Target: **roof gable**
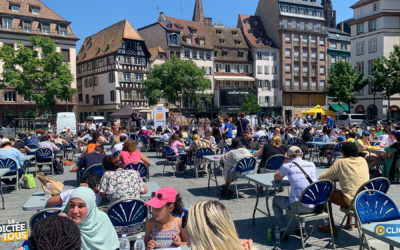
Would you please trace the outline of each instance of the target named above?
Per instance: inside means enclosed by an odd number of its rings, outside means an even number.
[[[22,16],[47,19],[52,20],[59,21],[67,23],[71,23],[67,21],[61,17],[52,10],[49,8],[39,0],[14,0],[10,1],[6,0],[0,0],[0,13],[6,13],[6,14]],[[13,4],[20,5],[20,11],[17,12],[10,9],[10,4]],[[33,14],[30,9],[32,6],[41,8],[40,9],[40,14]]]
[[[251,47],[258,48],[273,48],[274,46],[271,39],[268,37],[265,31],[261,18],[258,16],[253,16],[241,14],[239,14],[239,19],[238,23],[241,27],[243,31],[243,34],[246,39],[250,45]]]

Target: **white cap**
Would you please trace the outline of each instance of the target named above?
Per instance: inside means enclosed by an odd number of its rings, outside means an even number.
[[[123,239],[124,238],[128,236],[126,234],[122,234]]]

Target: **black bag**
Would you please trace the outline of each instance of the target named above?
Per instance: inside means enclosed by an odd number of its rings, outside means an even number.
[[[60,175],[64,173],[63,163],[59,162],[61,161],[55,160],[53,162],[53,170],[56,175]]]
[[[298,163],[294,162],[292,163],[294,164],[302,171],[306,178],[309,182],[311,184],[313,183],[312,179],[310,177]],[[315,213],[319,214],[323,212],[325,207],[325,204],[318,204],[315,206],[314,213]]]

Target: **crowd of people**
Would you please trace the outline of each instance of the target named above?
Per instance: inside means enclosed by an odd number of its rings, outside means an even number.
[[[273,199],[273,208],[276,224],[280,227],[282,240],[287,240],[286,223],[283,214],[284,210],[296,209],[300,213],[313,212],[316,207],[300,203],[299,198],[303,190],[312,182],[318,180],[315,163],[305,158],[310,154],[309,142],[317,139],[323,142],[335,142],[335,144],[314,148],[321,157],[326,157],[329,169],[318,178],[340,182],[340,190],[334,190],[330,198],[328,207],[332,211],[332,204],[348,208],[361,185],[370,178],[371,173],[380,173],[394,181],[398,175],[397,162],[400,152],[400,129],[395,123],[386,128],[380,125],[368,127],[356,126],[337,128],[332,117],[327,117],[323,123],[307,117],[297,117],[291,122],[284,122],[282,118],[266,119],[253,124],[241,113],[236,120],[229,117],[218,117],[214,120],[204,119],[200,122],[184,126],[172,125],[165,127],[149,128],[141,126],[141,119],[137,114],[130,119],[139,130],[135,132],[126,127],[114,128],[87,125],[74,137],[67,129],[60,135],[55,135],[50,131],[37,133],[21,138],[5,138],[0,135],[0,157],[11,158],[17,162],[19,176],[23,175],[24,153],[29,153],[31,144],[57,152],[72,146],[75,152],[82,155],[70,171],[81,173],[90,166],[101,164],[105,171],[103,176],[89,173],[81,176],[79,188],[64,190],[60,195],[51,197],[47,202],[47,207],[62,207],[65,211],[59,216],[52,216],[36,224],[27,245],[30,249],[53,249],[47,246],[55,246],[59,249],[115,249],[119,247],[118,234],[107,215],[98,208],[104,200],[114,202],[124,198],[133,199],[140,199],[140,195],[148,192],[145,180],[137,171],[124,169],[128,164],[141,162],[149,168],[151,163],[137,145],[140,137],[146,137],[153,148],[159,150],[151,137],[157,136],[163,144],[169,146],[180,159],[177,174],[187,172],[186,166],[196,157],[196,152],[202,148],[210,148],[216,152],[223,153],[221,161],[225,183],[219,188],[221,196],[231,196],[230,184],[236,177],[235,167],[242,158],[249,157],[257,157],[261,159],[257,167],[257,173],[262,173],[269,158],[275,155],[283,155],[287,158],[284,163],[274,175],[274,181],[279,182],[287,176],[291,187],[289,197],[277,196]],[[184,207],[181,197],[176,189],[170,187],[159,189],[145,205],[152,208],[152,218],[146,222],[144,239],[147,249],[174,247],[189,244],[191,249],[252,249],[252,240],[239,240],[231,217],[225,206],[217,201],[203,201],[191,205],[188,211],[187,220],[181,217]],[[333,149],[337,144],[341,145],[341,158],[335,159]],[[330,232],[328,220],[318,227],[321,232]],[[385,153],[378,155],[367,150],[372,148],[384,149]],[[350,229],[354,228],[351,217],[348,217],[346,228]],[[295,233],[307,235],[303,224]],[[112,154],[107,156],[104,149],[105,145],[110,145]],[[6,184],[15,184],[16,179],[1,179]],[[50,234],[47,227],[52,223],[57,228]],[[51,163],[56,170],[59,163],[55,160]],[[205,163],[204,173],[208,174],[209,166]],[[182,154],[182,150],[188,147],[188,154]],[[230,146],[228,152],[223,152],[226,146]],[[379,171],[382,162],[384,166],[383,171]],[[331,212],[330,222],[334,225]]]

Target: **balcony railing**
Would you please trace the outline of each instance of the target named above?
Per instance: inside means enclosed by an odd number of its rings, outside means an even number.
[[[302,32],[306,31],[316,33],[320,33],[325,34],[325,29],[323,28],[315,28],[317,27],[310,28],[306,28],[306,29],[303,27],[291,27],[283,25],[281,25],[280,28],[281,30],[296,31],[304,31]]]

